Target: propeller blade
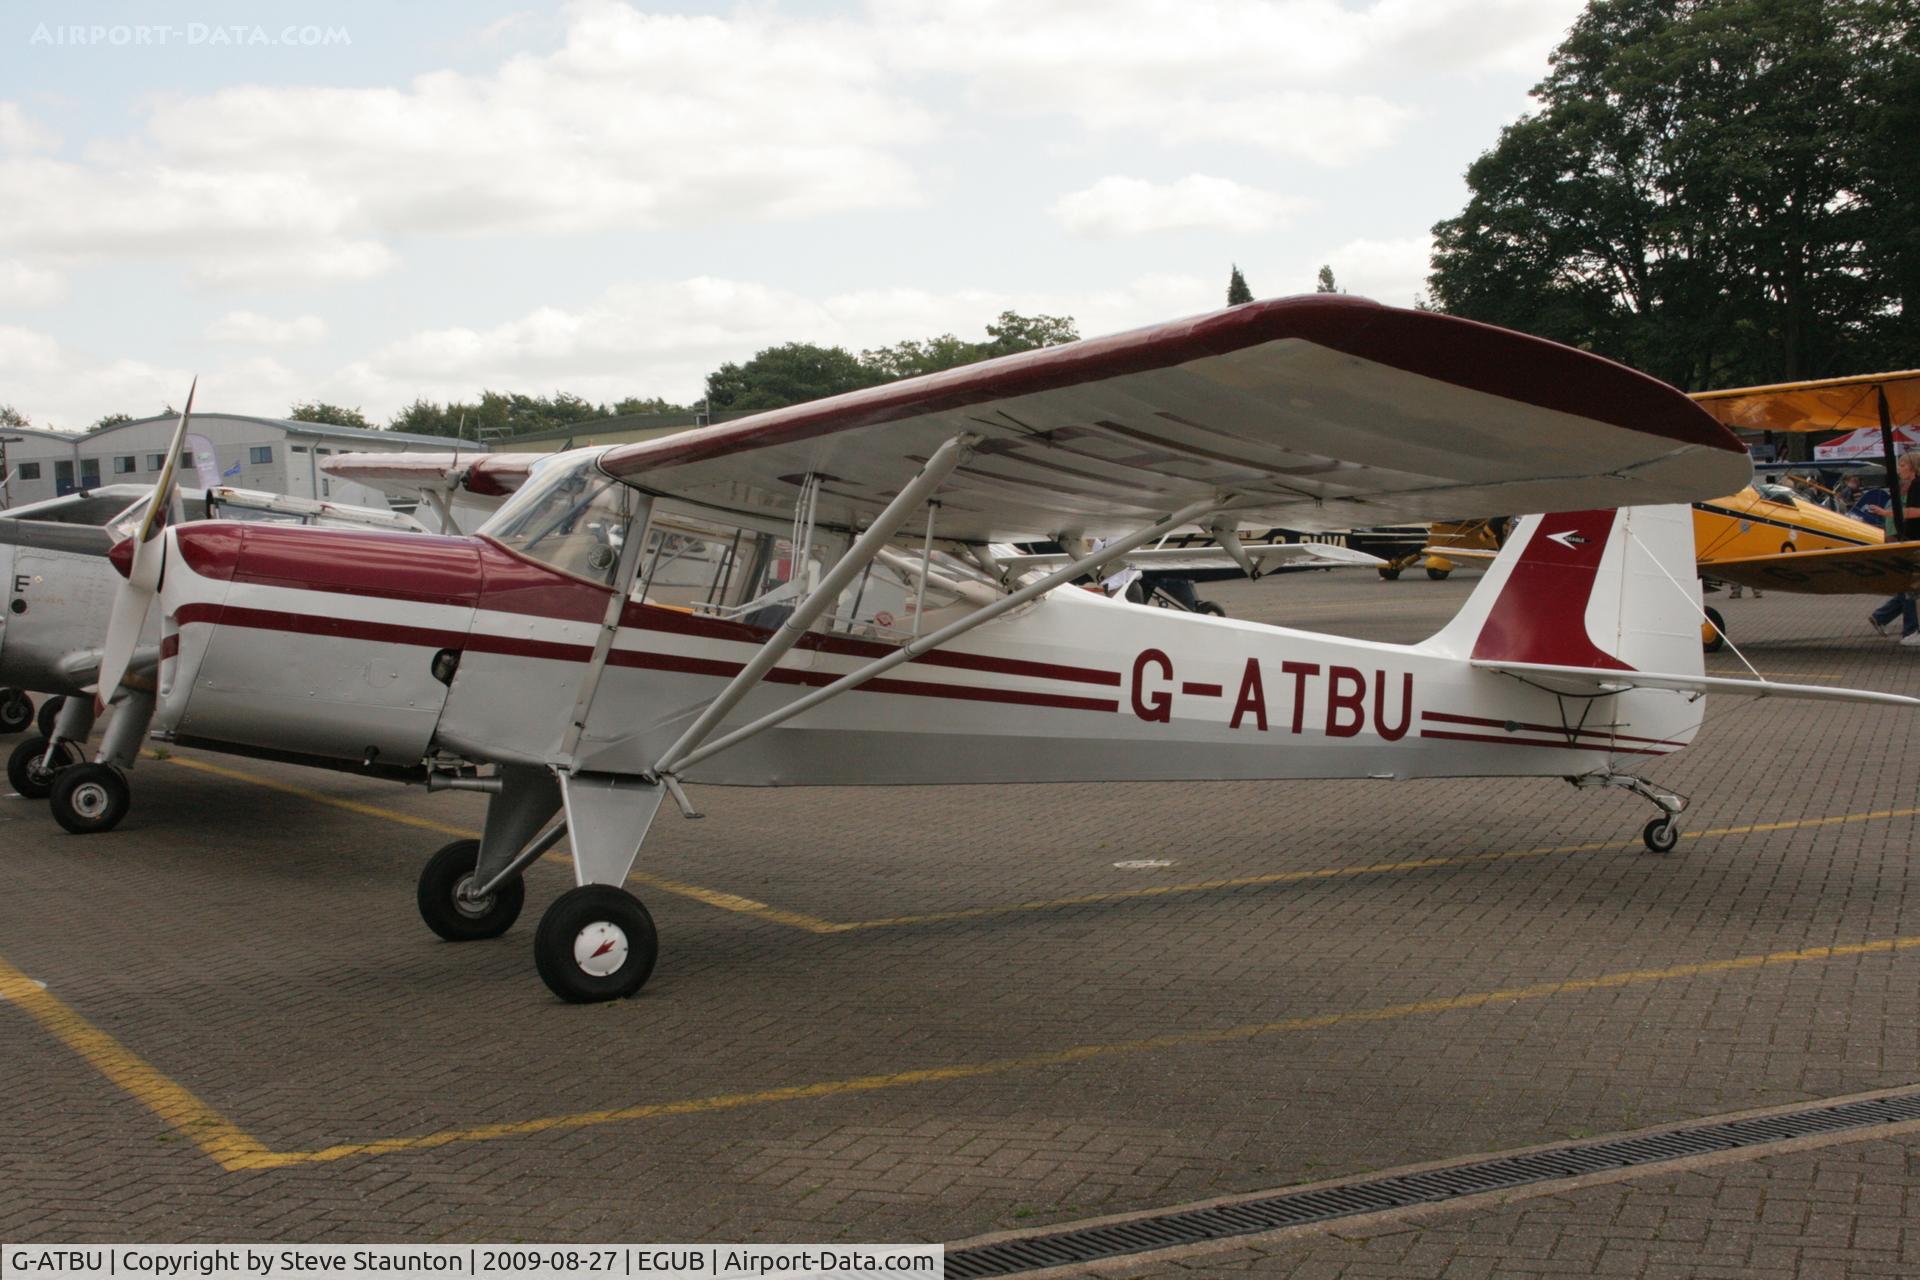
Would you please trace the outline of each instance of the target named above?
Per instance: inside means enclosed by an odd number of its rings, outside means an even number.
[[[179,460],[189,425],[197,382],[195,377],[174,434],[172,442],[142,518],[132,536],[132,558],[126,569],[126,579],[115,596],[103,650],[96,696],[102,708],[113,700],[127,671],[161,577],[165,556],[164,530],[177,517],[179,505]]]

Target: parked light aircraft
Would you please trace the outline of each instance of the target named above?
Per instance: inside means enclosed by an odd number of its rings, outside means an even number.
[[[426,863],[417,898],[429,927],[451,941],[501,935],[523,908],[523,868],[568,838],[576,885],[545,910],[534,937],[536,967],[552,991],[573,1002],[630,996],[654,970],[658,937],[645,907],[623,887],[664,800],[694,816],[682,782],[757,785],[1531,775],[1633,791],[1657,807],[1645,842],[1670,851],[1685,801],[1638,771],[1694,737],[1707,689],[1918,704],[1892,695],[1704,677],[1686,508],[1619,505],[1684,502],[1735,487],[1749,466],[1737,441],[1673,389],[1591,355],[1453,318],[1327,295],[1253,303],[1176,323],[1010,357],[646,442],[562,455],[537,470],[472,538],[210,523],[169,528],[164,500],[113,557],[124,572],[99,685],[175,743],[291,759],[490,795],[482,839],[449,844]],[[1522,522],[1459,618],[1424,644],[1387,645],[1129,604],[1064,586],[1191,522],[1234,553],[1239,520],[1312,530],[1543,509]],[[912,589],[926,594],[917,636],[873,639],[863,584],[912,561]],[[705,584],[657,586],[668,544],[652,526],[704,529],[733,548]],[[156,598],[163,621],[158,694],[121,687],[141,621]],[[1045,539],[1076,549],[1070,563],[1021,575],[996,560],[993,544]],[[112,805],[123,780],[103,761],[70,770]]]
[[[13,508],[0,517],[0,578],[6,583],[4,612],[0,612],[0,684],[49,695],[39,708],[39,735],[19,742],[8,759],[7,778],[17,794],[37,800],[54,792],[55,770],[82,762],[77,746],[92,731],[94,709],[93,690],[119,577],[107,559],[111,547],[135,528],[153,495],[149,486],[120,484],[97,487]],[[419,525],[406,516],[365,508],[224,486],[182,491],[181,511],[192,519],[220,518],[419,532]],[[146,724],[131,719],[123,735],[112,730],[108,757],[130,768]],[[149,685],[159,650],[157,618],[139,647],[134,679]],[[54,797],[54,817],[70,828],[78,821],[65,796]],[[56,750],[48,746],[55,736],[65,740]],[[33,724],[34,711],[28,702],[26,724]]]

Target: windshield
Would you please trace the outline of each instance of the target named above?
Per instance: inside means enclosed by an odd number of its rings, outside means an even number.
[[[569,574],[609,586],[613,581],[626,528],[637,504],[635,491],[598,471],[595,452],[558,460],[537,470],[528,481],[477,533]]]

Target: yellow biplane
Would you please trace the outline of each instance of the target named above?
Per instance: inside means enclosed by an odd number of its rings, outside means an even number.
[[[1890,540],[1882,528],[1811,503],[1785,485],[1758,481],[1730,497],[1694,503],[1696,558],[1701,577],[1749,587],[1798,593],[1891,595],[1920,588],[1920,517],[1900,510],[1898,484],[1890,485],[1900,536]],[[1877,429],[1884,444],[1876,459],[1893,475],[1896,427],[1920,422],[1920,369],[1699,393],[1690,397],[1719,421],[1738,432],[1805,433]],[[1491,532],[1499,523],[1482,521],[1470,526],[1435,526],[1429,545],[1421,550],[1430,576],[1444,577],[1456,560],[1490,559],[1497,545]],[[1709,609],[1702,641],[1711,652],[1722,647],[1724,622],[1717,610]]]

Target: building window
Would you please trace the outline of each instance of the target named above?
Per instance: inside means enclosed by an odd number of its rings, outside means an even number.
[[[331,455],[334,451],[329,448],[316,448],[315,453],[319,455]]]
[[[117,475],[133,474],[137,469],[137,455],[118,455],[113,458],[113,472]]]
[[[85,488],[97,487],[101,483],[100,476],[100,461],[96,458],[83,458],[80,462],[80,487]]]
[[[19,478],[23,480],[36,480],[41,478],[41,464],[37,462],[24,462],[19,465]]]
[[[150,453],[147,457],[147,470],[158,471],[164,468],[167,456],[163,453]]]
[[[251,446],[249,450],[249,463],[256,465],[272,464],[273,459],[273,451],[271,446]]]
[[[290,451],[294,454],[303,454],[309,451],[307,446],[295,445],[290,445]]]

